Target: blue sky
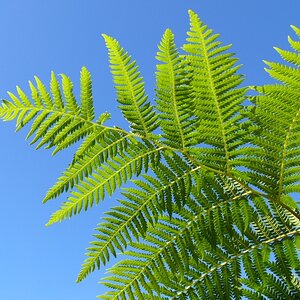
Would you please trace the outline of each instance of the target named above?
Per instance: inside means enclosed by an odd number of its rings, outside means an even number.
[[[203,21],[216,32],[220,33],[222,41],[233,44],[233,49],[243,66],[241,71],[246,77],[245,85],[263,84],[270,81],[264,70],[263,59],[274,60],[279,59],[272,47],[288,48],[287,35],[292,34],[289,25],[293,24],[300,27],[300,1],[260,0],[242,1],[234,0],[156,0],[148,1],[124,0],[98,1],[61,0],[43,1],[32,0],[22,1],[1,0],[0,5],[0,98],[7,98],[6,91],[15,91],[16,84],[28,91],[27,82],[37,75],[47,84],[52,70],[57,74],[64,73],[71,77],[77,86],[80,69],[84,64],[92,73],[94,85],[94,99],[97,113],[108,111],[112,113],[112,124],[126,126],[116,108],[115,95],[108,65],[107,52],[100,33],[105,33],[118,39],[137,61],[144,77],[149,94],[153,97],[155,58],[158,43],[165,29],[170,27],[174,33],[178,47],[184,42],[185,34],[188,29],[188,17],[187,10],[191,9],[198,13]],[[42,198],[68,164],[72,156],[72,148],[51,158],[51,151],[41,150],[37,151],[25,141],[26,129],[15,135],[14,131],[15,125],[11,123],[0,123],[1,150],[1,206],[0,229],[1,242],[0,253],[0,299],[13,300],[90,300],[105,290],[97,283],[105,271],[96,272],[79,285],[74,283],[84,257],[85,248],[92,239],[93,229],[101,219],[102,214],[112,206],[118,194],[86,213],[48,228],[44,226],[52,212],[56,210],[66,195],[44,205],[40,204]]]

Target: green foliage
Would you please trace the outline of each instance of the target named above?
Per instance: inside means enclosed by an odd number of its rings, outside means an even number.
[[[26,125],[30,126],[28,137],[33,137],[31,143],[38,143],[37,147],[54,148],[54,154],[80,141],[79,146],[70,165],[46,195],[43,202],[56,198],[68,190],[71,195],[51,217],[47,225],[59,222],[93,206],[122,187],[123,200],[109,211],[98,226],[77,279],[79,283],[92,272],[105,266],[112,256],[126,256],[109,270],[109,275],[102,282],[111,290],[98,298],[110,299],[300,299],[300,271],[299,266],[300,212],[292,193],[300,191],[300,69],[300,42],[289,37],[290,51],[275,48],[285,63],[266,62],[267,72],[276,80],[276,84],[253,87],[256,96],[246,96],[247,88],[240,86],[244,78],[238,73],[237,60],[219,40],[219,36],[201,22],[196,14],[190,10],[190,30],[182,53],[177,49],[172,31],[167,28],[158,47],[156,81],[156,98],[153,104],[148,101],[142,77],[134,60],[113,38],[103,35],[108,49],[112,73],[121,110],[132,131],[103,125],[110,117],[107,112],[95,119],[90,73],[83,67],[80,77],[81,86],[80,105],[74,97],[72,81],[65,75],[61,75],[61,84],[52,72],[49,92],[36,76],[36,86],[30,82],[31,99],[17,86],[17,95],[9,93],[11,100],[3,100],[0,115],[3,120],[17,120],[17,131]],[[291,26],[299,39],[300,29]],[[251,100],[251,105],[246,105],[246,99]]]

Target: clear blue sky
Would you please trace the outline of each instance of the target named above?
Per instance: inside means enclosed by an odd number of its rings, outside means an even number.
[[[155,64],[155,56],[160,38],[167,27],[172,28],[179,46],[184,42],[185,34],[188,29],[188,17],[187,10],[191,8],[216,32],[221,33],[221,37],[224,42],[233,44],[233,50],[244,66],[240,71],[246,75],[246,84],[261,84],[269,81],[268,75],[263,71],[262,59],[273,60],[279,59],[272,47],[276,46],[287,48],[287,35],[293,33],[289,26],[293,24],[300,27],[300,0],[253,0],[249,1],[227,0],[157,0],[147,1],[127,0],[111,1],[91,0],[54,0],[50,1],[32,0],[22,1],[1,0],[0,5],[0,98],[6,98],[6,91],[14,91],[17,84],[28,91],[27,81],[38,75],[45,83],[49,82],[51,70],[69,75],[78,87],[79,70],[84,64],[93,74],[95,106],[98,113],[106,111],[112,112],[112,124],[124,125],[116,108],[114,90],[108,66],[107,54],[101,33],[114,36],[137,60],[145,79],[149,94],[153,95]],[[49,228],[44,226],[52,212],[57,209],[66,196],[42,206],[41,199],[67,165],[72,157],[72,151],[67,151],[52,158],[50,151],[41,150],[36,151],[25,141],[26,129],[15,135],[13,122],[4,124],[0,122],[1,152],[1,167],[0,180],[1,184],[0,251],[0,299],[11,300],[89,300],[102,293],[104,289],[97,283],[105,272],[96,272],[79,285],[74,283],[84,257],[85,248],[92,239],[93,229],[118,195],[86,213]]]

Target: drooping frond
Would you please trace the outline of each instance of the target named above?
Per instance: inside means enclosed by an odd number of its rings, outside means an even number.
[[[87,258],[83,265],[77,280],[81,281],[91,272],[97,267],[98,268],[108,262],[111,254],[116,255],[117,251],[124,251],[129,243],[139,238],[139,236],[144,236],[147,232],[149,225],[155,226],[158,216],[166,211],[171,212],[175,202],[180,208],[187,200],[190,193],[191,184],[193,180],[200,168],[197,166],[190,168],[184,161],[180,162],[178,157],[174,157],[168,161],[170,166],[179,163],[174,170],[163,165],[159,165],[156,171],[158,175],[158,179],[148,175],[144,175],[144,180],[135,180],[133,181],[139,189],[133,188],[126,188],[124,194],[126,200],[120,200],[121,206],[114,207],[111,211],[107,213],[108,216],[104,218],[105,222],[99,224],[97,228],[96,241],[91,243],[93,245],[88,249]]]
[[[265,192],[275,201],[280,202],[295,209],[297,205],[288,194],[292,192],[300,192],[300,169],[299,165],[300,147],[300,71],[300,50],[296,47],[300,42],[289,39],[290,44],[294,51],[287,51],[275,48],[277,51],[286,62],[285,64],[266,62],[269,68],[265,70],[280,84],[267,85],[254,88],[261,94],[251,98],[254,104],[249,110],[249,117],[252,122],[252,133],[250,133],[250,142],[256,147],[248,152],[244,160],[244,166],[251,170],[248,173],[252,183]],[[294,28],[295,32],[299,34],[299,29]]]
[[[76,153],[72,163],[49,191],[43,201],[47,201],[58,196],[69,189],[73,189],[72,196],[63,204],[62,209],[53,214],[48,225],[66,218],[81,211],[82,208],[86,209],[104,198],[105,193],[111,195],[117,187],[124,183],[133,176],[138,176],[143,170],[147,173],[149,161],[159,154],[161,147],[156,147],[149,141],[139,142],[135,136],[121,129],[108,127],[102,124],[111,116],[107,113],[101,114],[97,121],[93,121],[94,115],[91,86],[91,80],[89,72],[84,67],[81,72],[81,106],[78,105],[73,92],[73,85],[71,81],[66,75],[62,75],[62,89],[53,72],[50,85],[51,93],[48,92],[42,82],[36,77],[37,87],[30,83],[32,94],[33,104],[19,87],[17,89],[19,97],[9,92],[12,102],[4,100],[0,114],[5,121],[17,118],[17,128],[24,127],[28,122],[32,121],[31,127],[28,136],[35,135],[31,143],[39,141],[38,148],[46,144],[48,148],[56,146],[54,153],[86,137]]]
[[[245,99],[245,88],[238,88],[243,79],[241,75],[237,75],[237,71],[240,66],[235,66],[237,59],[232,57],[234,55],[226,52],[231,46],[221,46],[221,42],[218,40],[219,34],[213,34],[212,30],[202,23],[197,15],[193,12],[189,10],[191,27],[188,33],[187,43],[182,48],[188,53],[185,57],[191,68],[193,78],[192,85],[194,98],[196,121],[198,144],[204,143],[206,146],[200,148],[198,152],[202,161],[206,164],[222,170],[230,171],[231,166],[234,162],[234,158],[238,155],[237,150],[243,143],[239,123],[242,118],[240,112],[242,103]]]
[[[193,101],[190,84],[190,73],[188,73],[179,54],[174,42],[174,34],[168,29],[164,34],[159,46],[159,51],[156,57],[161,63],[157,66],[156,101],[158,104],[159,116],[161,120],[160,125],[165,139],[165,143],[175,148],[183,149],[190,146],[194,143],[193,135],[195,134],[194,121],[192,118],[194,112]]]
[[[245,287],[243,293],[248,299],[252,299],[255,294],[262,299],[299,299],[300,295],[300,281],[299,265],[300,261],[299,256],[299,248],[295,247],[299,238],[299,223],[297,229],[291,230],[283,227],[280,223],[273,220],[270,218],[266,217],[258,221],[255,225],[256,232],[260,235],[260,240],[267,239],[261,252],[261,261],[254,257],[251,260],[243,261],[247,277],[241,280]],[[253,265],[256,264],[256,269],[253,271]],[[256,270],[260,271],[259,276],[257,274]]]
[[[300,229],[291,224],[281,225],[280,217],[270,214],[270,210],[263,210],[261,204],[262,198],[256,199],[249,193],[240,189],[239,185],[232,182],[222,182],[221,178],[216,181],[210,175],[203,183],[203,191],[199,196],[196,188],[193,193],[194,198],[189,198],[186,208],[177,211],[177,216],[170,219],[159,215],[159,221],[154,227],[150,227],[145,238],[145,242],[131,243],[132,250],[124,253],[130,257],[118,263],[110,270],[111,276],[105,278],[104,284],[112,290],[100,297],[101,299],[150,299],[154,296],[169,299],[242,299],[242,284],[252,283],[261,286],[260,290],[273,290],[272,282],[266,278],[272,268],[286,270],[289,282],[298,282],[300,274],[296,275],[292,270],[297,270],[299,258],[293,247],[292,239],[300,236]],[[278,256],[278,261],[274,264],[266,264],[272,251]],[[300,290],[294,287],[287,293],[299,297]],[[227,190],[222,189],[222,184],[228,186]],[[210,193],[214,193],[216,197],[212,198]],[[245,273],[243,280],[242,269]],[[279,252],[277,248],[285,250]]]
[[[148,100],[147,102],[147,96],[144,89],[144,83],[135,61],[131,59],[129,55],[119,44],[116,40],[104,34],[103,35],[109,52],[111,72],[113,76],[116,90],[117,90],[117,101],[121,104],[120,107],[125,118],[126,118],[134,132],[139,134],[143,137],[148,137],[158,125],[157,116],[152,106]]]

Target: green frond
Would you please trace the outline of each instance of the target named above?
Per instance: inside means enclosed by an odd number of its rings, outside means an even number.
[[[105,164],[101,164],[100,167],[95,169],[91,175],[80,181],[75,186],[75,191],[72,191],[68,201],[63,203],[62,207],[51,216],[47,226],[70,217],[74,214],[78,214],[82,209],[86,210],[94,205],[99,203],[99,201],[104,199],[105,194],[112,195],[115,190],[134,176],[138,176],[144,169],[146,173],[148,169],[148,164],[150,160],[161,151],[161,148],[151,148],[139,142],[138,144],[126,149],[126,152],[107,160]],[[63,189],[59,186],[55,186],[54,193],[58,188]],[[83,175],[82,171],[80,171],[79,176]]]
[[[199,155],[204,164],[229,172],[234,162],[235,158],[239,155],[237,150],[243,144],[242,133],[239,123],[242,119],[241,112],[241,105],[245,98],[245,88],[239,88],[240,84],[243,80],[241,75],[237,75],[237,71],[240,66],[235,66],[237,59],[233,58],[233,54],[226,52],[231,46],[221,46],[221,42],[218,41],[219,34],[213,34],[212,30],[202,23],[197,15],[193,12],[189,10],[191,27],[188,33],[187,43],[182,47],[186,51],[185,60],[190,66],[193,78],[192,83],[195,109],[198,143],[203,143],[207,145],[199,151]]]
[[[73,85],[70,79],[65,75],[61,75],[62,81],[61,86],[54,73],[51,73],[50,92],[48,92],[45,86],[38,77],[35,76],[36,86],[31,82],[29,82],[31,93],[32,103],[21,88],[17,87],[17,95],[7,92],[11,99],[11,102],[4,100],[1,107],[1,116],[3,120],[11,120],[16,119],[16,127],[18,131],[26,125],[31,124],[27,138],[33,136],[31,144],[38,143],[36,149],[45,146],[49,148],[55,147],[53,154],[66,148],[94,132],[101,131],[105,128],[101,123],[92,122],[94,115],[94,111],[92,99],[91,82],[90,74],[86,68],[82,68],[81,75],[81,97],[82,107],[79,107],[73,93]],[[107,129],[109,132],[113,129]]]
[[[147,99],[148,97],[145,92],[144,87],[144,83],[135,61],[131,59],[129,55],[119,44],[116,40],[104,34],[102,34],[109,52],[111,72],[113,76],[114,81],[117,92],[117,101],[121,104],[120,107],[125,118],[129,123],[134,132],[144,137],[146,137],[156,129],[158,125],[158,119],[153,107]]]
[[[146,270],[150,265],[157,271],[165,269],[160,265],[156,264],[164,262],[163,254],[169,255],[174,258],[169,260],[168,267],[175,272],[181,269],[181,277],[184,273],[183,263],[187,269],[190,259],[201,256],[200,246],[203,242],[203,235],[209,239],[214,233],[208,230],[206,225],[211,217],[211,211],[218,211],[222,206],[226,212],[227,201],[218,204],[219,199],[216,199],[216,205],[204,210],[188,197],[187,201],[188,208],[178,210],[178,206],[173,203],[174,209],[183,219],[175,217],[171,219],[165,216],[160,216],[160,212],[157,212],[155,202],[158,201],[157,196],[161,194],[160,189],[166,189],[166,187],[158,188],[159,181],[152,179],[150,180],[156,184],[155,188],[140,181],[135,183],[144,187],[146,191],[152,191],[153,195],[142,194],[140,190],[128,189],[131,193],[124,193],[131,202],[121,201],[124,206],[115,208],[109,213],[109,218],[105,218],[107,222],[99,225],[98,232],[95,236],[98,240],[92,243],[92,248],[89,248],[88,257],[79,276],[79,281],[101,264],[105,264],[109,260],[110,254],[116,255],[116,251],[124,252],[127,247],[128,243],[138,249],[134,256],[142,258],[141,251],[151,252],[143,257],[149,259],[145,263],[145,267],[146,272],[151,272]],[[135,275],[133,280],[128,286],[134,285],[134,282],[138,283],[140,279],[146,277],[141,268],[136,270],[141,276]],[[144,236],[148,244],[137,243],[131,244],[134,236],[136,240],[140,236]],[[153,221],[151,217],[154,213],[160,219],[159,223],[155,222],[154,227],[147,226],[147,222],[153,225]],[[198,231],[203,231],[198,246],[192,248],[193,242],[199,239]],[[229,201],[237,201],[238,198],[228,190],[231,197]],[[218,237],[223,237],[223,231],[220,226]],[[122,293],[127,289],[125,284],[121,289]],[[177,255],[177,247],[179,247],[181,252]],[[237,197],[245,197],[243,193]],[[149,198],[146,201],[145,196]],[[179,266],[176,261],[180,262]],[[150,242],[152,246],[148,246]]]
[[[170,177],[172,173],[169,169],[169,176],[165,178],[163,183],[149,175],[143,175],[146,180],[135,180],[133,181],[139,189],[133,188],[126,188],[123,194],[128,199],[119,201],[123,205],[114,208],[106,214],[109,216],[104,218],[105,222],[99,224],[97,228],[96,241],[91,243],[92,247],[88,248],[87,258],[83,265],[77,280],[81,281],[96,268],[100,268],[101,264],[105,265],[109,260],[111,252],[115,256],[117,251],[122,251],[126,249],[128,244],[133,238],[137,239],[147,233],[148,227],[147,223],[152,225],[156,223],[159,214],[167,210],[172,213],[172,202],[186,201],[183,197],[188,198],[190,191],[190,182],[193,173],[197,172],[200,168],[196,167],[185,174],[173,174],[173,181],[167,181]],[[179,191],[180,186],[182,189],[181,193],[177,193],[173,200],[169,191]]]
[[[300,152],[300,113],[299,94],[300,79],[299,60],[300,50],[295,50],[290,52],[275,48],[286,62],[285,64],[278,63],[266,62],[269,67],[266,71],[281,84],[267,85],[255,88],[260,94],[251,98],[254,104],[253,113],[249,115],[249,119],[252,121],[256,131],[250,134],[249,140],[255,147],[252,151],[245,156],[243,165],[252,171],[248,173],[252,183],[265,192],[273,199],[279,203],[285,204],[288,198],[288,194],[294,190],[297,191],[297,186],[300,180],[299,158]],[[298,207],[296,203],[292,204],[289,202],[288,206],[292,205],[293,210]],[[293,40],[288,38],[292,48],[294,45]],[[296,65],[292,67],[287,63]],[[259,132],[258,136],[255,132]]]
[[[164,289],[156,282],[164,282],[163,278],[168,278],[168,269],[172,275],[170,278],[177,278],[182,282],[190,265],[194,259],[198,260],[204,254],[200,249],[208,249],[209,245],[202,235],[206,230],[205,226],[206,220],[201,220],[201,216],[206,215],[209,211],[203,211],[199,208],[197,213],[190,210],[179,211],[181,218],[176,217],[171,219],[167,217],[159,217],[159,221],[154,228],[150,227],[147,234],[145,243],[130,243],[135,251],[127,251],[126,255],[132,256],[132,260],[122,261],[109,270],[114,275],[107,278],[105,284],[109,287],[113,284],[116,291],[109,293],[117,299],[122,299],[122,297],[133,299],[130,295],[130,290],[135,292],[136,288],[145,289],[148,293],[149,299],[155,293],[161,297]],[[139,264],[138,268],[132,268],[138,259]],[[116,285],[121,279],[123,285]],[[199,264],[197,269],[201,268]]]
[[[104,299],[109,295],[115,299],[135,299],[139,293],[137,289],[145,291],[142,295],[145,299],[150,299],[155,296],[170,299],[242,299],[242,283],[246,283],[248,279],[242,279],[242,266],[249,281],[261,285],[263,280],[267,277],[268,259],[264,253],[272,251],[278,252],[277,256],[281,259],[286,268],[290,273],[289,265],[296,267],[298,263],[298,254],[293,247],[292,238],[300,234],[299,228],[288,227],[288,223],[281,225],[281,219],[275,215],[270,215],[271,211],[261,206],[263,199],[257,199],[253,202],[252,195],[245,191],[234,181],[219,177],[213,177],[208,174],[202,178],[202,186],[201,193],[193,187],[193,197],[188,199],[185,208],[181,209],[176,205],[174,209],[176,215],[171,219],[165,216],[158,215],[158,221],[154,227],[149,226],[143,242],[132,243],[130,232],[119,240],[119,249],[122,253],[130,241],[131,250],[124,253],[130,258],[123,260],[110,269],[111,276],[104,279],[104,284],[113,290],[100,297]],[[264,225],[264,234],[260,234],[263,227],[252,226],[258,222]],[[296,282],[298,278],[290,274],[291,281]],[[111,236],[111,230],[103,231],[107,236]],[[276,250],[277,244],[282,245],[281,251]],[[110,224],[116,223],[110,219]],[[92,249],[97,252],[97,246]]]
[[[158,104],[157,108],[160,112],[159,116],[161,120],[160,125],[163,132],[164,142],[172,147],[182,149],[190,146],[196,143],[193,137],[195,133],[194,123],[192,117],[194,112],[193,99],[191,93],[189,74],[179,54],[174,42],[174,34],[168,29],[164,34],[159,46],[159,51],[156,56],[157,60],[161,62],[157,67],[156,80],[157,78],[156,89],[156,101]]]

